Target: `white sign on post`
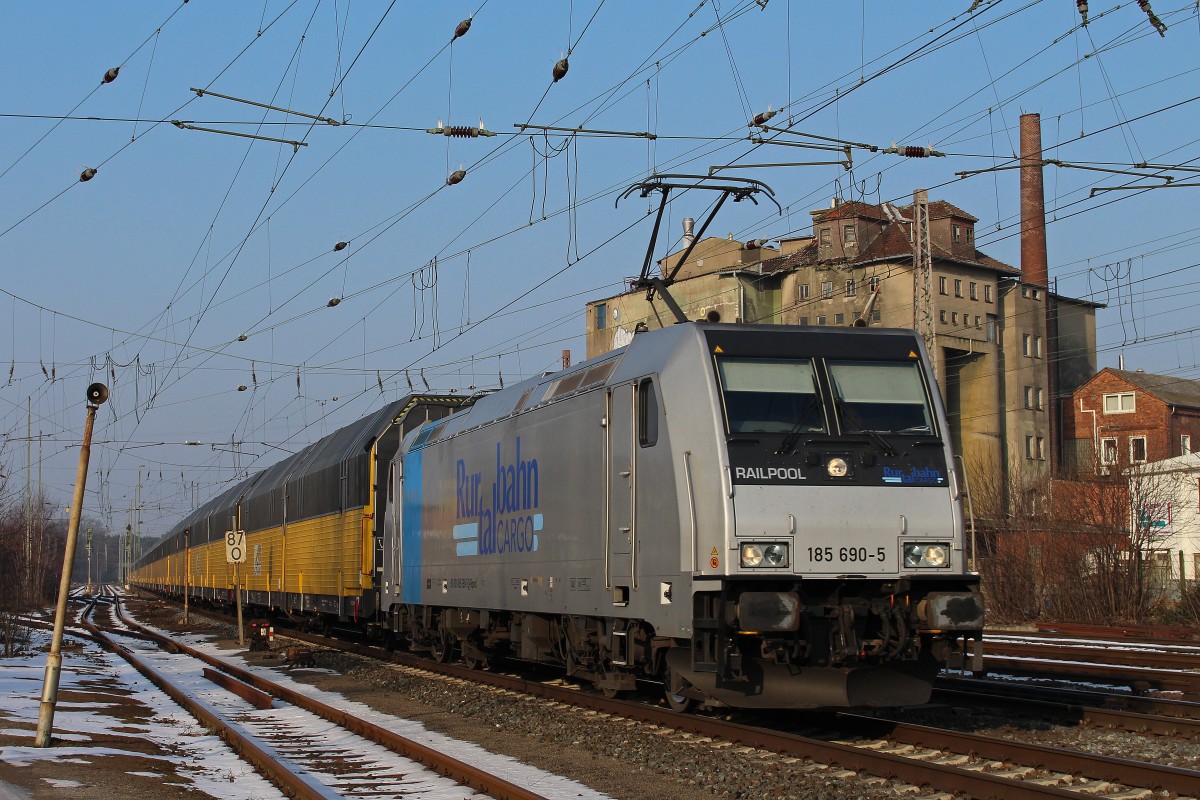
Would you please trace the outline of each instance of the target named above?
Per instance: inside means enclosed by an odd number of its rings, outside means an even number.
[[[227,563],[243,563],[246,559],[245,534],[244,530],[238,530],[236,531],[226,531],[225,535],[227,558]]]

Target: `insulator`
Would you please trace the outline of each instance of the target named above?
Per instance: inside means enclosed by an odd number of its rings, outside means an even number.
[[[472,23],[472,18],[469,17],[459,22],[454,31],[454,39],[460,38],[468,32]]]
[[[248,387],[244,384],[240,384],[242,385],[239,385],[237,391],[242,392],[246,391]]]
[[[333,297],[328,301],[327,306],[330,307],[334,307],[340,304],[341,298],[337,297]]]
[[[910,158],[923,158],[928,157],[929,153],[925,147],[907,146],[903,148],[903,156]]]
[[[468,126],[446,126],[442,129],[445,136],[459,138],[477,138],[480,134],[480,129]]]
[[[1077,0],[1077,7],[1081,17],[1082,25],[1087,26],[1088,3],[1087,0]]]
[[[242,334],[237,337],[237,341],[242,342],[247,341],[248,337],[246,334]]]
[[[453,172],[446,180],[447,185],[455,185],[461,182],[466,176],[466,170],[460,169]]]
[[[348,241],[339,241],[334,245],[333,251],[336,252],[343,250],[348,246]]]
[[[757,114],[751,121],[748,127],[763,126],[772,118],[777,115],[778,112],[770,109],[770,106],[767,111]]]
[[[97,168],[86,167],[82,172],[80,176],[80,181],[85,182],[89,181],[95,176],[97,172]]]
[[[557,82],[563,78],[567,73],[569,69],[568,59],[565,57],[557,61],[553,68],[552,77],[553,75],[553,82]]]
[[[119,67],[114,67],[107,70],[102,79],[102,84],[107,84],[113,82],[117,77],[121,68]]]

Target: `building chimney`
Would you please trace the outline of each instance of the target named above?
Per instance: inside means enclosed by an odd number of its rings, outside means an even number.
[[[683,247],[685,248],[691,245],[694,240],[694,219],[690,217],[683,218]]]
[[[1021,268],[1024,280],[1037,285],[1048,287],[1048,262],[1045,227],[1045,215],[1040,120],[1040,114],[1023,114],[1020,118],[1020,158]]]

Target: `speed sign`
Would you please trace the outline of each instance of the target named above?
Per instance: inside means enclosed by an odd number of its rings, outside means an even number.
[[[243,563],[246,559],[245,534],[244,530],[237,530],[235,531],[226,531],[225,536],[227,559],[227,563]]]

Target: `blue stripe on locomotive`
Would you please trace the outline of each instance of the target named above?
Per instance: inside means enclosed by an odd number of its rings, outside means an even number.
[[[420,604],[422,597],[422,548],[423,510],[422,449],[414,449],[405,454],[403,461],[403,479],[401,519],[402,525],[401,578],[403,602],[407,604]]]

